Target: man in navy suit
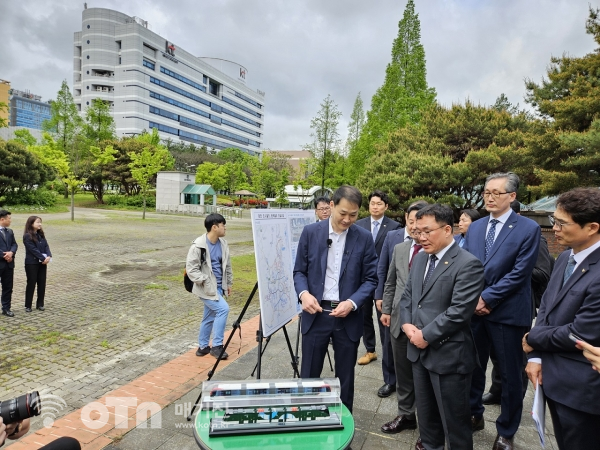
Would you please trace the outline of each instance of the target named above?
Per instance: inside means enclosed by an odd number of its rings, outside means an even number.
[[[497,436],[493,446],[494,450],[512,449],[514,436],[520,424],[523,404],[521,377],[523,364],[522,338],[531,326],[532,318],[531,277],[538,255],[540,227],[532,220],[516,214],[509,206],[515,198],[519,185],[518,175],[509,172],[489,175],[484,190],[485,207],[491,215],[470,225],[463,248],[478,258],[484,264],[485,286],[478,303],[471,325],[481,365],[473,373],[470,399],[473,431],[482,430],[484,426],[482,397],[486,379],[485,372],[492,346],[497,357],[502,379],[501,413],[496,422]]]
[[[523,348],[528,354],[527,374],[534,386],[543,389],[551,415],[557,442],[560,450],[600,450],[600,378],[588,361],[570,338],[572,334],[594,346],[600,345],[600,190],[596,188],[578,188],[558,196],[555,214],[550,217],[554,232],[558,243],[571,248],[560,255],[556,263],[546,291],[543,295],[535,326],[523,339]]]
[[[388,232],[399,228],[399,224],[384,215],[389,205],[389,199],[386,193],[375,189],[369,196],[369,208],[370,216],[357,221],[356,225],[364,228],[372,233],[377,255],[381,254],[382,248]],[[389,336],[384,327],[380,322],[381,312],[376,310],[377,319],[382,350],[382,368],[384,384],[378,391],[378,397],[389,397],[396,389],[396,380],[393,363],[393,356]],[[376,342],[376,334],[373,319],[373,301],[365,303],[363,307],[364,323],[363,343],[366,348],[366,354],[357,360],[359,365],[365,365],[378,358],[375,352]]]
[[[11,302],[13,289],[14,271],[14,259],[18,246],[14,237],[13,231],[8,228],[11,224],[11,213],[3,208],[0,212],[0,281],[2,285],[1,303],[2,307],[2,315],[14,318],[14,314],[11,310]]]
[[[342,403],[352,412],[354,389],[354,377],[358,346],[363,332],[363,319],[362,306],[373,299],[373,293],[377,284],[377,257],[371,233],[363,228],[354,226],[362,200],[361,192],[353,186],[342,186],[335,191],[331,203],[332,213],[329,219],[306,226],[300,237],[294,269],[294,285],[303,309],[301,327],[302,341],[301,378],[320,378],[330,338],[335,352],[335,376],[340,379]]]

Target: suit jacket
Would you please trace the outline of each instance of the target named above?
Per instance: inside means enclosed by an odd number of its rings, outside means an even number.
[[[23,235],[23,241],[25,248],[25,264],[40,264],[45,258],[44,254],[51,257],[52,255],[47,241],[44,237],[43,239],[38,233],[37,238],[37,242],[34,242],[31,237],[28,233]]]
[[[3,256],[3,252],[7,252],[9,251],[14,253],[12,262],[8,263],[1,257],[0,258],[0,268],[14,268],[14,262],[18,246],[14,237],[14,232],[10,229],[6,228],[4,234],[5,239],[3,239],[3,235],[0,231],[0,255]]]
[[[400,316],[400,301],[404,291],[409,275],[409,261],[411,242],[405,241],[395,246],[387,275],[383,296],[382,313],[390,315],[390,333],[397,339],[402,332],[401,328],[402,324]]]
[[[486,231],[489,218],[485,217],[474,222],[470,225],[463,248],[473,254],[483,263],[485,271],[485,287],[481,295],[486,304],[493,309],[490,314],[482,317],[488,320],[509,325],[530,327],[532,319],[531,275],[537,259],[540,239],[540,226],[532,220],[512,212],[502,228],[492,247],[489,256],[485,259],[485,247]]]
[[[395,230],[400,227],[399,223],[388,218],[389,217],[384,216],[377,235],[375,241],[375,245],[377,256],[381,255],[383,245],[386,237],[389,231]],[[357,221],[356,225],[361,227],[367,230],[372,236],[371,228],[371,224],[372,220],[370,216],[364,218]]]
[[[600,248],[593,252],[578,266],[564,286],[562,286],[564,272],[571,250],[564,251],[558,258],[547,288],[543,296],[536,323],[528,335],[527,341],[536,351],[529,353],[528,358],[542,357],[542,376],[544,393],[550,398],[574,409],[596,415],[600,415],[600,376],[591,367],[590,363],[575,346],[568,336],[571,332],[594,346],[600,346]]]
[[[381,251],[378,253],[379,257],[377,270],[378,278],[378,284],[375,293],[374,299],[378,300],[383,298],[384,288],[388,272],[389,266],[392,260],[394,248],[398,244],[404,242],[405,236],[405,228],[398,228],[388,232],[383,243]]]
[[[474,312],[484,285],[484,270],[480,261],[454,243],[439,261],[427,285],[423,289],[423,281],[429,255],[423,252],[417,254],[414,258],[408,281],[401,299],[401,309],[400,313],[402,324],[410,323],[422,330],[423,337],[430,344],[424,349],[419,349],[409,342],[407,352],[407,358],[414,363],[420,358],[422,364],[427,370],[440,374],[460,373],[465,374],[472,372],[478,363],[477,353],[470,326],[471,318]]]
[[[357,310],[350,313],[343,319],[345,328],[351,340],[356,342],[361,338],[363,331],[363,320],[362,305],[368,301],[372,301],[375,288],[377,284],[377,257],[373,243],[372,234],[363,228],[353,225],[348,230],[340,270],[340,277],[338,283],[340,294],[340,300],[352,299],[357,306]],[[327,265],[329,230],[329,220],[307,225],[303,230],[298,245],[294,269],[294,284],[297,295],[306,290],[320,302],[323,298],[325,277]],[[313,324],[315,315],[302,312],[302,334],[307,333]]]
[[[541,304],[541,299],[547,287],[555,262],[554,258],[550,255],[546,238],[540,234],[540,242],[537,261],[533,270],[531,284],[532,288],[533,314],[535,318],[536,312],[536,308],[539,308]]]

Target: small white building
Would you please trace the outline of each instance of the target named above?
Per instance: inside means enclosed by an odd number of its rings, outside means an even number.
[[[212,212],[212,207],[216,207],[217,201],[217,196],[212,186],[195,184],[195,175],[189,173],[174,171],[162,171],[157,174],[156,193],[156,212],[180,212],[198,214],[204,214]]]

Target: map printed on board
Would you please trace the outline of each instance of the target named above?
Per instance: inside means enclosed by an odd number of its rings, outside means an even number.
[[[293,270],[298,243],[303,227],[315,221],[314,211],[290,210],[262,210],[252,209],[251,213],[260,302],[263,333],[265,337],[269,336],[295,317],[301,310],[294,287],[293,278]]]

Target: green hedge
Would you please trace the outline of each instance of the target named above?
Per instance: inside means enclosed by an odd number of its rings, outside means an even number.
[[[49,190],[45,188],[37,188],[39,189],[22,190],[11,192],[5,195],[2,203],[6,205],[28,205],[48,207],[54,206],[57,201],[57,192]]]
[[[140,195],[129,196],[123,195],[105,195],[104,200],[107,205],[118,206],[124,206],[143,207],[143,197]],[[156,200],[153,195],[149,195],[146,199],[146,208],[155,208],[156,204]]]

